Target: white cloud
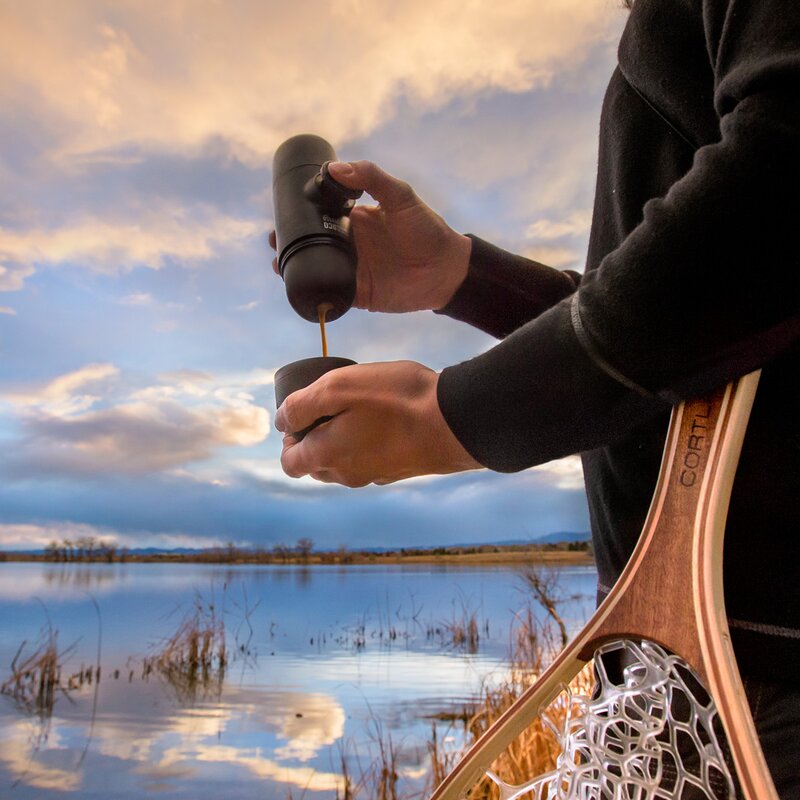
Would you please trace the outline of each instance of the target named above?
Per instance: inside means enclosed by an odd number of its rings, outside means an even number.
[[[53,541],[74,540],[90,537],[112,543],[116,543],[120,537],[114,531],[85,524],[65,521],[36,524],[0,524],[0,545],[3,549],[14,550],[40,549],[45,547]]]
[[[40,413],[56,417],[67,417],[85,410],[95,404],[99,398],[96,394],[83,393],[79,390],[86,389],[99,390],[106,387],[111,379],[118,377],[119,371],[114,365],[106,363],[91,363],[75,371],[61,375],[42,385],[25,387],[0,394],[0,399],[18,407],[27,408],[35,408]]]
[[[151,294],[143,292],[138,292],[127,295],[120,300],[120,303],[124,305],[135,306],[149,306],[153,304],[154,300]]]
[[[17,313],[15,309],[8,307],[4,306],[0,306],[0,314],[3,314],[12,316],[16,316]]]
[[[588,210],[580,210],[572,213],[562,220],[539,219],[532,223],[525,231],[526,238],[536,240],[550,240],[570,236],[579,236],[587,234],[590,228],[592,213]]]
[[[11,550],[23,550],[42,549],[52,542],[73,541],[90,538],[118,547],[138,548],[142,547],[177,548],[192,548],[219,547],[228,543],[229,539],[221,539],[195,536],[181,532],[137,531],[121,531],[107,527],[67,521],[57,520],[37,523],[0,523],[0,549]],[[28,576],[16,589],[12,581],[4,585],[4,590],[12,589],[11,595],[4,593],[3,597],[16,596],[20,592],[29,597],[32,592]],[[247,546],[248,542],[235,542],[241,546]]]
[[[23,288],[25,279],[34,273],[33,267],[27,264],[9,263],[3,264],[4,255],[0,248],[0,292],[17,291]]]
[[[114,275],[130,271],[139,266],[160,270],[169,259],[191,266],[211,258],[224,247],[239,246],[262,231],[263,225],[254,221],[234,218],[204,207],[182,208],[163,205],[157,208],[132,210],[126,220],[85,216],[64,222],[60,227],[34,227],[23,229],[0,228],[0,291],[14,291],[23,288],[25,278],[34,273],[36,267],[74,264],[102,274]],[[122,301],[132,305],[145,305],[149,303],[149,295],[141,293],[129,296]]]
[[[111,364],[89,364],[79,370],[57,377],[41,386],[9,391],[0,396],[14,408],[25,433],[8,462],[27,473],[97,474],[102,473],[142,474],[174,469],[189,463],[208,459],[221,447],[249,447],[264,441],[270,432],[270,417],[266,408],[256,402],[252,390],[272,383],[273,373],[264,369],[233,376],[213,376],[191,371],[173,372],[156,384],[132,391],[124,386],[108,387],[108,379],[118,377],[119,370]],[[96,393],[102,388],[106,389],[103,395]]]
[[[585,486],[581,460],[579,456],[569,456],[532,468],[533,470],[546,476],[555,488],[569,490],[581,489]]]
[[[85,166],[88,161],[131,160],[130,148],[186,152],[222,140],[240,157],[256,162],[266,162],[282,138],[299,130],[314,129],[340,142],[367,134],[395,115],[400,97],[418,109],[436,109],[454,98],[492,91],[522,92],[548,84],[555,72],[581,64],[593,43],[608,36],[609,5],[601,0],[551,0],[464,4],[458,0],[409,0],[401,4],[348,0],[332,4],[319,0],[290,4],[242,2],[235,8],[207,0],[166,0],[158,3],[130,0],[116,4],[112,24],[102,0],[79,1],[51,6],[45,16],[20,5],[7,8],[2,13],[0,81],[9,87],[7,96],[17,104],[38,103],[37,113],[59,123],[50,127],[61,132],[55,149],[62,163]]]
[[[583,256],[581,251],[565,247],[536,246],[526,248],[522,251],[521,255],[549,266],[561,269],[566,268],[583,269]]]

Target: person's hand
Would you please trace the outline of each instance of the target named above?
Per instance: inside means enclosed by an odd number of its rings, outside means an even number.
[[[410,185],[393,177],[370,161],[334,162],[329,165],[330,174],[337,181],[350,188],[364,190],[380,203],[377,207],[357,205],[351,213],[351,229],[358,255],[356,307],[372,311],[399,312],[439,309],[446,305],[466,277],[471,250],[471,241],[448,226],[443,219],[419,199]],[[276,247],[274,232],[270,236],[270,246]],[[273,259],[273,268],[278,272],[277,261]]]
[[[383,484],[418,475],[441,474],[481,468],[457,440],[441,414],[436,395],[438,374],[417,362],[401,361],[348,366],[328,372],[310,386],[288,396],[278,410],[274,424],[284,435],[281,463],[285,473],[291,477],[310,475],[317,480],[358,487],[371,483]],[[333,416],[331,420],[313,429],[299,443],[290,432],[302,430],[323,416]]]

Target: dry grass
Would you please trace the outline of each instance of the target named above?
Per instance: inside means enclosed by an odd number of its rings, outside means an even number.
[[[467,750],[538,678],[565,644],[567,630],[558,608],[566,598],[559,594],[555,573],[532,568],[521,575],[529,605],[514,621],[508,666],[502,680],[487,685],[474,705],[465,707],[458,712],[437,717],[425,746],[428,773],[423,790],[406,787],[399,764],[405,758],[397,744],[383,729],[380,721],[373,717],[372,760],[366,770],[358,769],[358,780],[353,780],[353,771],[345,754],[341,753],[342,793],[337,792],[337,800],[352,800],[363,797],[373,800],[408,800],[426,797],[449,773]],[[550,725],[538,716],[492,765],[492,771],[509,785],[520,785],[553,770],[561,750],[558,737],[552,729],[561,730],[569,707],[569,698],[563,691],[546,711]],[[427,627],[427,637],[440,639],[442,645],[470,653],[477,652],[482,632],[488,633],[488,621],[480,625],[477,615],[462,604],[461,615],[455,614],[451,620]],[[493,800],[500,797],[500,789],[485,777],[467,795],[473,800]],[[569,686],[574,693],[589,694],[593,683],[591,667],[586,667]],[[451,734],[461,744],[455,748],[448,743]],[[538,618],[535,610],[545,610],[544,622]]]
[[[459,608],[454,607],[453,614],[449,620],[444,620],[428,625],[425,636],[430,640],[439,640],[441,646],[472,655],[478,654],[482,634],[488,637],[489,629],[488,619],[480,623],[478,613],[471,609],[463,597]]]
[[[533,683],[550,661],[542,656],[545,651],[538,647],[539,638],[526,623],[522,625],[518,633],[520,648],[512,662],[508,677],[499,685],[485,690],[479,710],[466,724],[466,746],[472,745]],[[540,715],[511,744],[492,765],[492,771],[509,785],[519,785],[554,769],[561,749],[558,737]],[[569,707],[568,695],[563,691],[546,710],[546,716],[557,730],[561,730]],[[586,666],[570,685],[571,692],[589,694],[593,683],[592,667]],[[469,798],[499,798],[499,790],[495,784],[484,777],[469,794]]]
[[[33,754],[37,752],[48,739],[55,707],[59,696],[71,700],[71,694],[87,685],[95,684],[95,705],[101,673],[99,662],[93,666],[81,666],[79,671],[64,677],[64,665],[75,650],[75,643],[61,652],[58,648],[58,631],[52,627],[48,618],[48,623],[41,631],[38,639],[32,646],[32,651],[26,655],[27,640],[22,641],[11,663],[11,674],[0,686],[0,695],[10,698],[19,712],[28,718],[32,724],[30,742]],[[96,705],[92,707],[92,719],[93,723]]]
[[[559,614],[559,604],[566,598],[560,597],[552,574],[526,574],[522,576],[529,600],[527,608],[515,620],[507,670],[502,680],[485,686],[481,696],[473,707],[465,707],[459,712],[436,718],[425,746],[428,771],[424,792],[417,788],[409,792],[399,774],[400,752],[390,735],[384,735],[379,721],[374,719],[375,731],[373,742],[376,747],[371,765],[354,782],[346,758],[342,758],[341,772],[345,779],[344,800],[363,796],[372,800],[400,800],[404,798],[424,798],[445,778],[466,751],[538,678],[563,646],[566,638],[566,626]],[[545,711],[550,725],[541,716],[531,720],[531,724],[492,765],[492,771],[507,784],[520,785],[553,770],[561,750],[556,730],[561,729],[569,709],[569,696],[563,692]],[[462,617],[428,630],[428,637],[440,637],[444,645],[458,648],[466,652],[475,652],[479,644],[481,627],[475,614],[463,609]],[[485,777],[474,786],[468,796],[473,800],[494,800],[500,797],[500,789]],[[590,694],[593,682],[591,667],[586,667],[570,685],[571,692]],[[462,744],[455,748],[446,744],[450,734]],[[533,609],[546,611],[545,621],[540,621]]]
[[[442,623],[435,631],[438,632],[443,644],[454,649],[473,655],[478,652],[480,641],[480,629],[476,614],[465,611],[461,618]]]
[[[38,641],[29,655],[24,656],[27,640],[21,643],[11,664],[11,675],[0,687],[0,694],[10,697],[18,708],[26,714],[35,715],[42,719],[51,717],[59,690],[64,690],[61,681],[61,664],[65,655],[58,652],[58,632],[48,625],[41,633]]]
[[[531,605],[515,620],[508,671],[502,681],[485,687],[476,711],[465,719],[463,736],[464,742],[463,751],[455,752],[441,746],[435,725],[428,745],[431,761],[429,789],[440,783],[467,749],[535,682],[566,642],[566,627],[558,611],[557,587],[550,576],[528,572],[523,577],[535,603],[547,612],[547,620],[539,623]],[[554,769],[561,750],[558,738],[550,726],[561,729],[570,706],[567,692],[562,692],[545,711],[551,726],[540,716],[532,720],[529,726],[492,765],[492,771],[509,785],[519,785]],[[474,800],[488,800],[500,797],[498,786],[485,777],[474,787],[468,796]],[[593,681],[591,666],[587,666],[569,686],[573,693],[587,694],[591,692]]]
[[[228,662],[223,618],[217,611],[213,602],[205,602],[198,595],[195,599],[193,610],[185,616],[172,636],[165,640],[156,653],[144,659],[142,669],[142,677],[146,679],[152,674],[160,676],[174,691],[180,702],[190,704],[197,700],[221,696]]]

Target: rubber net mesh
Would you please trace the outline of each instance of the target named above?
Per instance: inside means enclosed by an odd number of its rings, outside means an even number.
[[[522,785],[511,786],[489,771],[486,775],[499,786],[501,800],[529,797],[539,800],[652,800],[736,797],[734,785],[720,747],[716,707],[684,660],[668,653],[654,643],[622,640],[603,645],[595,654],[596,687],[591,699],[564,689],[568,696],[566,717],[558,729],[544,713],[542,718],[560,740],[562,750],[554,770]],[[612,662],[626,665],[619,672],[621,679],[612,680],[605,665]]]

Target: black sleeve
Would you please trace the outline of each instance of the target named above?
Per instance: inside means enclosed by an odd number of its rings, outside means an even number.
[[[800,214],[800,10],[794,0],[705,0],[703,7],[707,49],[715,74],[714,105],[720,121],[721,140],[698,150],[691,169],[663,197],[647,202],[641,224],[582,281],[578,292],[516,331],[488,353],[443,371],[439,384],[439,404],[454,433],[475,458],[493,469],[515,470],[603,444],[653,412],[656,404],[694,396],[761,366],[789,348],[800,336],[797,241]]]
[[[579,273],[567,270],[561,271],[509,252],[469,234],[473,244],[467,277],[449,303],[437,312],[468,323],[498,338],[503,338],[575,291],[582,277]]]

